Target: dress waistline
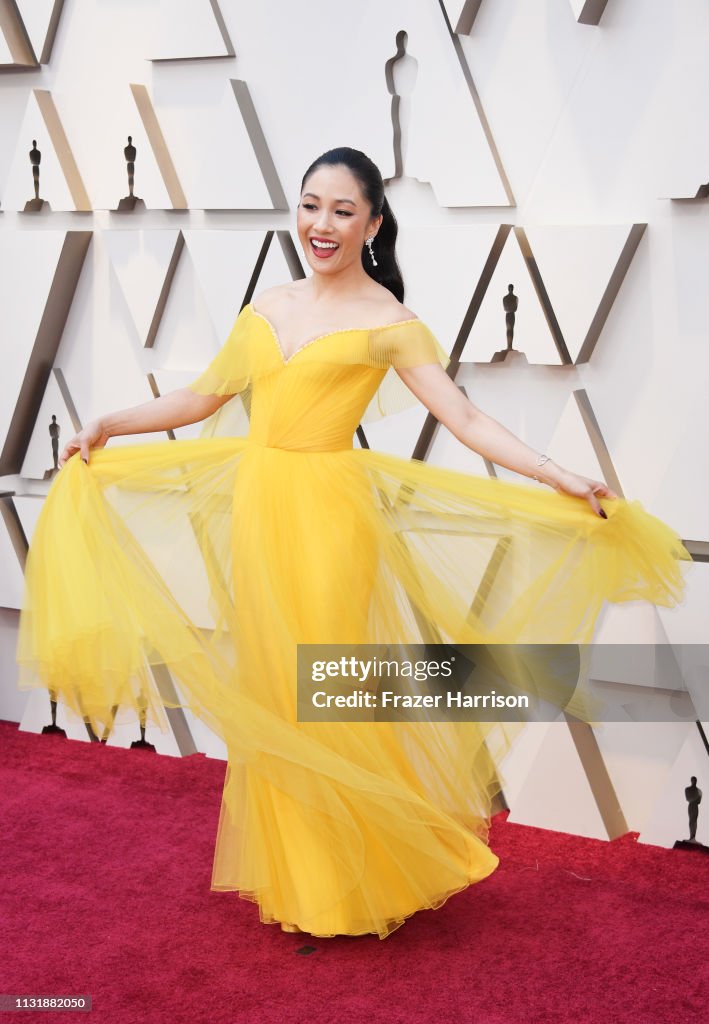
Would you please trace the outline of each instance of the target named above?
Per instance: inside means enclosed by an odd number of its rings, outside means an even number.
[[[352,444],[342,446],[336,448],[332,447],[324,448],[300,448],[281,445],[270,444],[248,437],[247,438],[247,445],[264,449],[297,454],[323,454],[348,451],[353,451],[354,449]]]

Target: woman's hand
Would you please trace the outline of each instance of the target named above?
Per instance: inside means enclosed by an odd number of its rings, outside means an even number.
[[[617,494],[603,482],[578,475],[556,466],[554,478],[546,480],[557,492],[586,499],[595,513],[607,519],[607,516],[599,502],[597,497],[618,498]]]
[[[539,469],[538,452],[523,442],[504,426],[482,411],[469,400],[440,365],[431,363],[397,370],[401,379],[439,421],[450,430],[452,434],[466,446],[494,463],[549,485],[559,492],[586,499],[595,513],[607,519],[597,497],[619,498],[620,497],[602,482],[575,474],[558,466],[549,459]]]
[[[82,453],[81,457],[88,465],[89,457],[89,449],[94,448],[103,448],[111,436],[106,430],[99,419],[91,422],[74,436],[65,446],[58,461],[60,469],[67,460],[78,452]]]

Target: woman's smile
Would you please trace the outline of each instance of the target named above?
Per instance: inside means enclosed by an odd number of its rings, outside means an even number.
[[[333,240],[318,236],[310,236],[311,251],[320,259],[329,259],[339,248],[339,244]]]

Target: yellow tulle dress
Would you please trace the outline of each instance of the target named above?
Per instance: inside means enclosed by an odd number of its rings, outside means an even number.
[[[383,939],[417,910],[438,907],[452,894],[492,874],[499,861],[487,844],[491,804],[502,783],[499,767],[516,730],[507,724],[467,721],[299,721],[296,706],[296,645],[330,643],[582,644],[590,641],[602,603],[641,599],[668,607],[682,600],[687,552],[676,533],[635,501],[602,499],[608,520],[594,514],[587,502],[536,486],[479,477],[352,446],[359,422],[384,410],[399,368],[448,360],[429,328],[419,320],[336,331],[307,342],[287,359],[270,322],[247,303],[218,355],[190,387],[199,394],[238,395],[248,414],[248,433],[227,437],[208,431],[195,438],[94,449],[88,465],[74,455],[52,482],[30,545],[17,653],[21,688],[44,687],[102,734],[115,722],[140,720],[167,729],[165,707],[187,707],[223,739],[229,753],[211,885],[257,903],[262,922],[285,922],[317,936],[375,934]]]

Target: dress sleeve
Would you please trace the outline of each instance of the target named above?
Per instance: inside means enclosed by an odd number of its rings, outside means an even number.
[[[386,326],[370,333],[370,355],[375,364],[384,368],[392,367],[397,369],[438,362],[446,368],[450,360],[445,351],[427,325],[418,319],[411,319],[400,323]]]
[[[200,395],[233,395],[245,389],[250,380],[250,365],[249,351],[251,347],[251,319],[249,315],[249,307],[244,307],[240,312],[225,342],[217,354],[198,377],[186,387]]]
[[[446,369],[450,362],[450,358],[429,327],[420,320],[415,319],[384,327],[372,332],[369,339],[369,353],[372,364],[386,371],[378,388],[365,411],[361,423],[370,423],[420,404],[418,399],[403,382],[396,370],[437,363]]]

